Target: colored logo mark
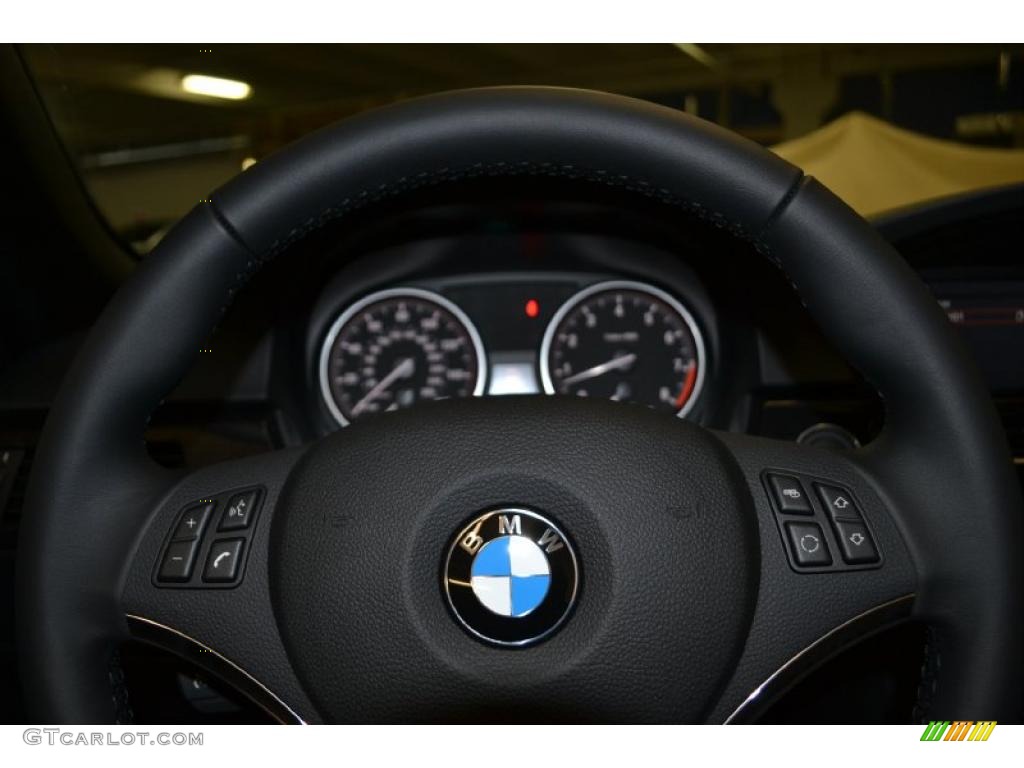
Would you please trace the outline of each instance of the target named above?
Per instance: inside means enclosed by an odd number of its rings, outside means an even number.
[[[997,721],[931,721],[926,728],[920,739],[922,741],[987,741],[996,725]]]
[[[478,600],[491,611],[503,616],[521,617],[530,613],[540,605],[547,593],[551,580],[549,563],[543,551],[536,543],[522,535],[507,535],[492,540],[481,548],[472,565],[471,576],[472,589]]]

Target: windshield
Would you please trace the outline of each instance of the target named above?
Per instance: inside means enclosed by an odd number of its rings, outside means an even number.
[[[408,97],[448,89],[490,85],[539,84],[592,88],[643,98],[714,121],[777,151],[826,183],[867,216],[949,194],[1024,180],[1024,45],[878,45],[680,44],[522,45],[31,45],[21,48],[54,123],[97,206],[114,230],[140,254],[149,250],[178,218],[216,187],[286,143],[342,117]]]

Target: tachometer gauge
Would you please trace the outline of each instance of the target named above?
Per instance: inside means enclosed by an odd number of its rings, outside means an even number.
[[[540,355],[541,378],[546,392],[605,398],[642,404],[683,415],[689,412],[697,401],[704,381],[705,353],[703,340],[693,317],[677,299],[653,286],[631,281],[610,281],[590,286],[571,297],[556,312],[545,332]]]
[[[485,354],[478,332],[463,311],[440,295],[419,289],[401,288],[381,291],[365,297],[349,307],[336,319],[325,338],[320,357],[320,376],[322,395],[331,414],[343,426],[368,414],[408,407],[419,401],[479,395],[484,391],[486,372]]]

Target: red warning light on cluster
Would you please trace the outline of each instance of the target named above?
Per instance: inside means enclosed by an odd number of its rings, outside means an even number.
[[[539,315],[540,309],[538,301],[535,299],[529,299],[525,305],[525,312],[528,318],[535,318]]]

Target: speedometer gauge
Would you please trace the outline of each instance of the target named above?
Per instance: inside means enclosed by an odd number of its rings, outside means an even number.
[[[349,307],[336,319],[325,338],[320,357],[320,379],[322,394],[330,413],[343,426],[365,415],[408,407],[419,401],[481,395],[485,385],[485,355],[479,335],[468,317],[455,305],[440,295],[419,289],[401,288],[381,291],[365,297]]]
[[[544,335],[540,358],[542,380],[546,392],[605,398],[642,404],[683,415],[691,411],[698,398],[704,381],[705,353],[703,340],[693,317],[677,299],[653,286],[631,281],[612,281],[593,285],[575,294],[555,313]]]

